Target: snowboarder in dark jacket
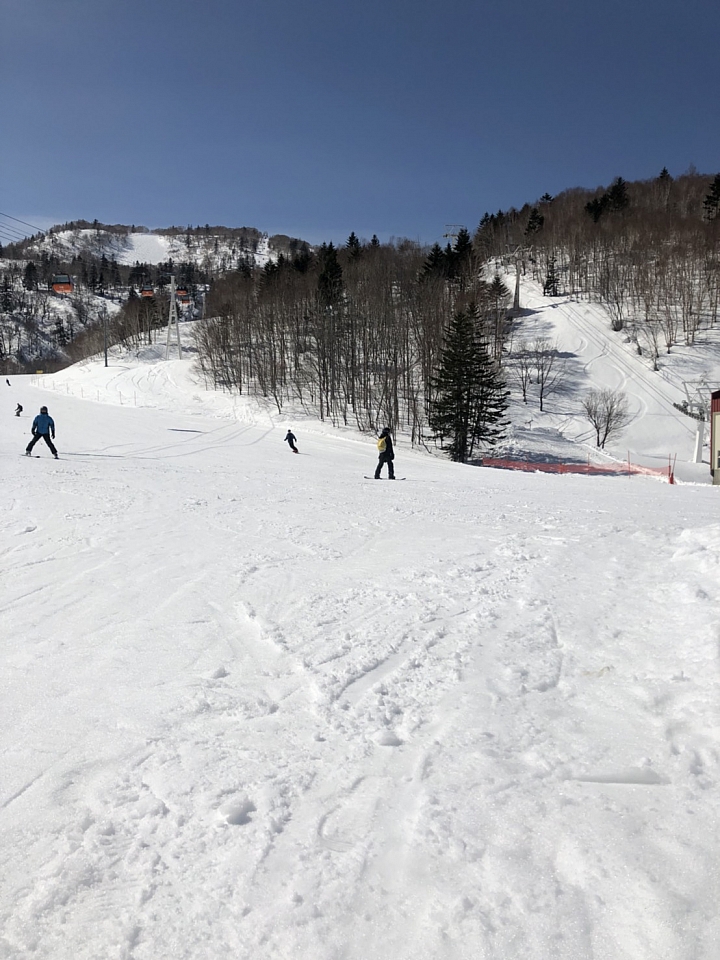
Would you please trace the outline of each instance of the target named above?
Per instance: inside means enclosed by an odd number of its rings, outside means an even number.
[[[18,403],[15,410],[15,416],[19,417],[22,412],[23,408],[21,404],[19,403]]]
[[[377,446],[379,453],[378,463],[374,475],[374,479],[381,479],[381,472],[383,464],[387,464],[388,468],[388,479],[395,480],[394,467],[394,454],[392,438],[388,426],[382,430],[377,442]]]
[[[295,445],[296,441],[295,435],[289,429],[284,439],[289,445],[293,453],[299,453],[299,452]]]
[[[33,419],[32,430],[33,438],[27,447],[25,452],[27,456],[30,456],[33,448],[40,439],[44,439],[47,445],[55,458],[58,459],[58,453],[51,439],[55,439],[55,425],[53,419],[49,416],[47,406],[42,406],[39,414]]]

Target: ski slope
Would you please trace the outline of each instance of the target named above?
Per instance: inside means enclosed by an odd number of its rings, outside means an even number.
[[[532,475],[463,467],[396,445],[399,484],[362,480],[375,464],[374,440],[204,389],[192,373],[192,359],[165,361],[160,347],[137,358],[115,354],[41,379],[14,377],[0,388],[0,455],[5,507],[1,517],[0,642],[4,666],[0,696],[0,958],[47,960],[297,960],[466,960],[716,960],[720,942],[718,844],[720,530],[716,490],[705,482],[671,486],[651,479]],[[510,443],[569,449],[575,420],[556,408],[542,423],[517,428]],[[56,420],[59,462],[40,443],[38,460],[23,457],[32,416],[44,402]],[[578,321],[576,363],[601,380],[615,375]],[[637,379],[650,454],[660,456],[659,414]],[[282,440],[291,425],[302,455],[293,457]]]
[[[539,414],[537,403],[517,404],[512,417],[515,424],[510,450],[519,454],[528,453],[571,460],[588,455],[594,461],[631,459],[633,463],[664,470],[670,461],[676,464],[677,477],[694,482],[710,482],[708,436],[705,436],[704,465],[693,463],[698,423],[673,406],[687,400],[684,384],[705,379],[709,385],[705,393],[709,403],[709,391],[720,387],[720,341],[716,330],[702,330],[694,346],[677,345],[658,359],[659,370],[653,371],[648,357],[639,355],[627,332],[612,333],[609,316],[600,305],[568,296],[553,298],[544,297],[538,284],[526,279],[522,286],[521,303],[524,310],[513,339],[530,342],[543,337],[556,344],[564,359],[565,369],[560,388],[547,399],[545,415]],[[630,422],[620,435],[611,439],[603,455],[596,450],[594,433],[582,410],[582,400],[592,388],[619,391],[627,398]]]

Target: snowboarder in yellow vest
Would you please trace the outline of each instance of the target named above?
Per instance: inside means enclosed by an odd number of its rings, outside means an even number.
[[[388,479],[395,480],[394,467],[394,454],[392,438],[388,426],[382,430],[377,442],[377,447],[379,455],[378,462],[373,479],[381,479],[381,472],[383,464],[387,464],[388,468]]]

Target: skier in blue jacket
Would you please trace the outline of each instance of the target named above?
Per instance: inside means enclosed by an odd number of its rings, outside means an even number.
[[[39,414],[34,418],[31,431],[33,438],[27,447],[25,452],[27,456],[30,456],[33,448],[40,439],[43,438],[56,460],[58,457],[58,453],[52,441],[55,437],[55,425],[53,419],[49,416],[47,406],[42,406]]]

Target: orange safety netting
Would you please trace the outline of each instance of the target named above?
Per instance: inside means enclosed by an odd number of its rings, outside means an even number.
[[[646,467],[629,462],[621,463],[595,464],[578,462],[532,461],[516,460],[484,457],[482,461],[482,466],[495,468],[533,472],[541,472],[567,474],[606,475],[610,476],[625,475],[644,475],[662,477],[674,482],[672,470],[670,466],[664,469]]]

